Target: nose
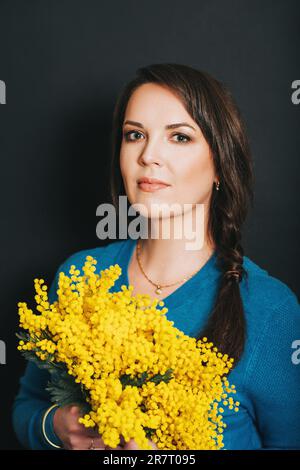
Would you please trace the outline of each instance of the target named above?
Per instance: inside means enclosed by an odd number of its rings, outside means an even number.
[[[144,166],[151,165],[156,165],[160,166],[163,165],[163,158],[161,155],[161,149],[159,149],[159,144],[155,145],[151,145],[148,143],[144,148],[140,156],[139,160],[140,164]]]

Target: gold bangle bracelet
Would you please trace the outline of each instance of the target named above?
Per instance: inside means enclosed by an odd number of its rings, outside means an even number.
[[[55,448],[61,449],[62,447],[51,442],[46,433],[45,428],[46,419],[51,410],[56,407],[59,407],[59,405],[55,404],[53,405],[47,409],[43,417],[42,424],[42,429],[43,435],[48,444]]]

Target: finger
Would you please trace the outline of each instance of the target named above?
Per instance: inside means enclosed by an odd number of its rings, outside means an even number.
[[[155,443],[151,440],[148,440],[148,442],[152,447],[154,449],[158,450],[158,448]]]
[[[130,439],[130,441],[125,444],[124,449],[125,450],[139,450],[139,448],[135,440],[134,439]]]
[[[127,450],[140,450],[140,449],[137,444],[135,440],[133,439],[132,439],[127,443],[125,444],[124,449]],[[154,442],[152,440],[148,439],[148,442],[151,447],[156,450],[158,450],[158,448]]]
[[[85,443],[83,444],[85,449],[94,450],[105,450],[106,445],[101,437],[97,438],[88,438],[84,437],[83,442]]]
[[[70,412],[72,416],[76,416],[80,415],[80,407],[79,409],[78,405],[71,405],[70,408]]]
[[[73,432],[80,432],[83,436],[90,437],[99,436],[99,434],[96,426],[92,428],[88,428],[84,426],[85,425],[81,423],[80,424],[79,419],[84,416],[84,414],[80,408],[76,405],[72,405],[69,411],[70,411],[71,417],[70,419],[71,425]]]
[[[81,423],[78,423],[79,418],[83,416],[82,415],[80,408],[76,405],[72,405],[69,410],[70,416],[69,418],[71,423],[74,425],[75,424],[77,424],[81,426]]]
[[[97,448],[105,448],[106,446],[102,438],[100,436],[97,438],[98,437],[94,438],[93,439],[94,447]]]
[[[101,437],[97,429],[97,427],[92,428],[90,427],[85,427],[85,425],[81,423],[78,422],[78,419],[77,421],[77,432],[78,432],[84,437],[93,438],[97,438]]]

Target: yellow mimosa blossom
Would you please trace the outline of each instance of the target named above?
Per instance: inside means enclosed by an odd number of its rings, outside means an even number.
[[[81,272],[72,264],[68,275],[60,271],[57,291],[58,299],[51,305],[48,300],[47,287],[42,279],[34,279],[36,307],[38,313],[34,313],[23,301],[18,303],[21,327],[29,334],[19,342],[18,349],[50,365],[63,366],[69,378],[80,387],[89,410],[79,421],[87,427],[97,427],[106,445],[115,448],[119,443],[121,434],[127,442],[133,437],[141,449],[152,449],[148,441],[148,436],[155,442],[158,448],[174,450],[219,449],[223,447],[223,431],[226,426],[221,418],[225,406],[238,411],[239,404],[230,395],[235,393],[235,387],[230,385],[226,377],[233,365],[233,359],[220,353],[208,339],[197,340],[184,334],[166,316],[168,309],[164,307],[164,302],[146,295],[132,295],[133,286],[122,285],[120,292],[108,292],[121,274],[121,267],[116,264],[96,274],[96,260],[88,255]]]

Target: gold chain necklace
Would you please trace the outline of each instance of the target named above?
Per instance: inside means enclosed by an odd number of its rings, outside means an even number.
[[[137,242],[137,251],[136,249],[137,260],[140,268],[142,272],[149,282],[156,287],[155,292],[157,294],[162,294],[162,288],[168,287],[172,286],[181,282],[187,281],[189,279],[200,270],[202,266],[194,272],[189,276],[184,278],[181,280],[171,284],[165,285],[158,284],[153,282],[145,273],[141,264],[140,257],[140,238]]]

